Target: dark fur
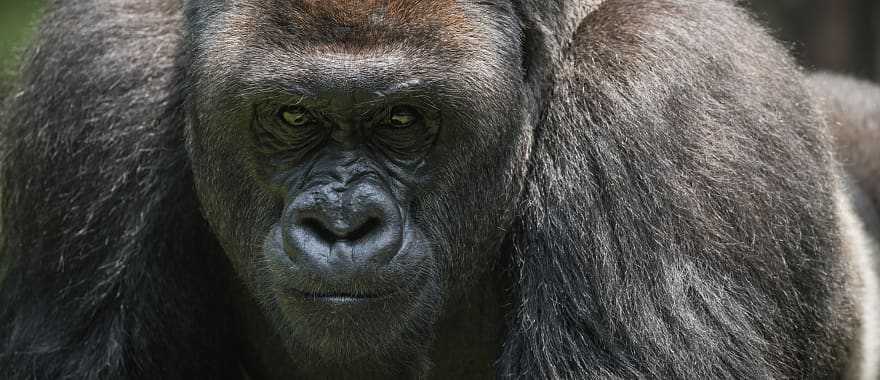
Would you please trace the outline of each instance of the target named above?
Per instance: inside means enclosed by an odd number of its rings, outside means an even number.
[[[880,223],[877,212],[880,201],[880,150],[877,145],[880,140],[880,89],[873,83],[844,76],[827,73],[820,73],[810,77],[808,83],[819,100],[835,140],[835,150],[843,166],[853,179],[856,190],[854,196],[857,205],[856,209],[875,236],[880,236]]]
[[[826,378],[844,375],[858,324],[833,200],[836,178],[829,137],[801,76],[784,51],[740,9],[727,1],[620,0],[589,2],[523,0],[484,2],[469,7],[485,13],[495,39],[507,43],[497,53],[522,59],[487,68],[507,79],[500,83],[449,82],[442,67],[427,74],[443,80],[437,92],[458,94],[462,110],[486,112],[479,125],[499,127],[479,129],[463,148],[496,146],[496,151],[461,150],[449,164],[455,175],[423,194],[421,221],[435,241],[437,300],[426,304],[412,326],[386,325],[422,334],[380,344],[404,358],[423,358],[408,371],[426,371],[434,361],[433,375],[443,379],[443,358],[457,359],[455,344],[429,344],[432,326],[438,342],[459,325],[438,310],[452,308],[464,294],[480,301],[476,284],[493,283],[503,291],[499,304],[510,306],[496,370],[502,378]],[[229,284],[246,283],[245,292],[261,289],[261,272],[233,252],[253,248],[256,241],[242,229],[260,226],[272,215],[247,213],[256,185],[249,172],[239,170],[224,142],[233,138],[199,129],[213,115],[199,113],[260,91],[232,79],[268,78],[272,62],[258,60],[261,50],[243,51],[255,60],[225,67],[211,60],[225,52],[215,18],[230,10],[215,2],[188,3],[185,14],[175,1],[55,1],[25,68],[22,92],[11,100],[3,128],[3,248],[12,266],[0,289],[0,370],[1,378],[123,379],[229,378],[238,376],[245,335],[234,310],[244,307]],[[422,44],[406,40],[417,53],[448,60],[477,53],[463,19],[444,14],[437,23],[456,32],[431,40],[432,27],[413,31]],[[258,48],[302,48],[271,26],[281,3],[266,0],[250,22],[268,36]],[[275,333],[288,334],[277,309],[257,292]],[[202,209],[239,273],[237,280],[203,217]],[[268,366],[310,357],[298,352]],[[300,34],[305,43],[335,36]],[[233,189],[215,195],[204,188]]]

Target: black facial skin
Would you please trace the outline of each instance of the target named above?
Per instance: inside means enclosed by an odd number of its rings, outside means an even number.
[[[376,99],[334,98],[313,102],[300,98],[297,106],[257,107],[253,125],[261,161],[266,165],[267,185],[283,193],[284,204],[280,219],[272,225],[264,244],[264,253],[282,312],[289,318],[297,334],[311,341],[322,341],[313,331],[332,329],[332,334],[344,340],[348,348],[338,348],[336,343],[317,349],[347,356],[361,356],[377,343],[373,336],[383,336],[392,341],[398,339],[381,323],[364,326],[350,321],[371,316],[390,318],[413,313],[412,308],[432,302],[429,283],[438,279],[430,277],[437,263],[414,214],[417,190],[428,184],[425,161],[436,140],[440,121],[436,112],[426,115],[414,106],[399,104],[386,104],[387,96]],[[368,109],[358,109],[357,104],[367,105]]]
[[[62,0],[53,2],[25,63],[19,88],[0,112],[0,214],[2,262],[0,289],[0,379],[489,379],[716,379],[842,378],[874,369],[860,342],[880,340],[866,334],[865,254],[844,224],[840,205],[856,199],[862,221],[876,221],[877,184],[875,130],[876,86],[814,76],[812,92],[786,53],[740,8],[727,0]],[[844,148],[853,186],[845,189],[828,126],[853,149]]]
[[[421,114],[412,107],[400,105],[371,110],[361,114],[349,114],[354,104],[342,104],[344,108],[288,106],[275,110],[259,110],[254,122],[258,143],[266,153],[264,159],[269,165],[268,175],[270,186],[286,190],[284,210],[279,221],[272,226],[264,250],[277,268],[278,282],[291,284],[283,286],[290,294],[316,303],[347,304],[365,303],[395,297],[398,290],[407,292],[404,273],[418,273],[421,266],[432,266],[429,248],[418,244],[425,236],[412,224],[410,214],[413,190],[425,184],[425,173],[419,173],[419,168],[424,168],[426,152],[433,144],[437,133],[436,120],[423,120]],[[292,278],[286,271],[296,271]]]

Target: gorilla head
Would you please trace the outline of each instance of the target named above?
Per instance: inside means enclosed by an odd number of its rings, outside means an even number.
[[[497,260],[497,252],[511,221],[525,169],[522,153],[528,150],[528,132],[522,127],[527,114],[523,103],[521,54],[517,46],[521,32],[510,6],[442,1],[322,1],[278,2],[249,0],[220,11],[210,25],[195,36],[189,142],[197,191],[207,218],[237,270],[289,338],[336,360],[422,344],[444,301],[461,297]],[[194,9],[196,15],[211,10]]]
[[[863,192],[861,216],[875,215],[876,180],[859,177],[852,187],[834,158],[828,125],[852,126],[877,120],[853,101],[822,102],[806,90],[804,78],[780,47],[736,5],[726,0],[73,0],[54,2],[23,68],[20,90],[5,103],[2,126],[0,250],[9,264],[0,292],[0,378],[77,379],[378,378],[805,378],[876,377],[876,282],[865,234],[849,203],[851,194]],[[857,142],[870,128],[859,125],[840,134]],[[834,114],[822,114],[821,104],[834,104]]]

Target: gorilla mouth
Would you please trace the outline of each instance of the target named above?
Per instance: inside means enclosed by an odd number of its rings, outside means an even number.
[[[318,292],[306,291],[293,288],[292,292],[299,297],[309,301],[313,301],[334,304],[348,304],[368,302],[390,297],[395,293],[393,292],[366,291],[342,292],[338,291]]]

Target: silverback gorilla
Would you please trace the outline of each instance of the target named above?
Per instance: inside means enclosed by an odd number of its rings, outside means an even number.
[[[0,379],[325,379],[348,378],[688,379],[877,378],[880,338],[872,256],[880,162],[877,154],[880,95],[871,85],[828,76],[806,78],[782,49],[732,0],[63,0],[53,1],[2,118],[2,247],[6,269],[0,292]]]

